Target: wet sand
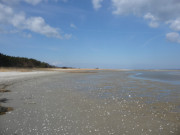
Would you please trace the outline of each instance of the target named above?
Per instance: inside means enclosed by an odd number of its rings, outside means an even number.
[[[17,135],[24,134],[29,134],[60,135],[58,134],[67,135],[135,135],[166,135],[173,134],[177,135],[180,134],[180,85],[176,85],[164,82],[155,81],[136,78],[131,76],[136,74],[134,72],[128,71],[103,71],[99,70],[95,71],[83,71],[59,72],[53,73],[13,79],[9,81],[7,80],[0,84],[1,88],[6,85],[6,89],[12,91],[0,93],[0,98],[6,98],[9,100],[5,103],[0,103],[4,106],[13,107],[13,111],[8,112],[4,115],[0,115],[0,134],[5,135],[13,134]]]

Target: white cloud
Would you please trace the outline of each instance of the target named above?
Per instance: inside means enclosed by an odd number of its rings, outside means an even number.
[[[13,12],[12,8],[9,7],[2,4],[0,4],[0,20],[2,23],[6,23],[9,19],[10,21],[12,14],[13,16]]]
[[[17,13],[10,7],[6,5],[0,3],[0,23],[7,24],[9,24],[15,27],[16,28],[23,30],[27,30],[44,35],[48,37],[53,37],[62,39],[63,36],[59,33],[57,28],[52,27],[46,23],[44,19],[41,17],[26,17],[25,13]],[[70,36],[64,35],[65,38],[70,38]]]
[[[23,36],[27,38],[31,38],[33,36],[31,34],[27,33],[23,33]]]
[[[44,2],[51,1],[57,2],[60,1],[60,0],[13,0],[16,1],[22,1],[32,5],[36,5],[44,1]],[[65,3],[69,1],[67,0],[61,0],[61,1]],[[5,1],[6,0],[4,0],[4,1]]]
[[[71,23],[70,26],[72,28],[77,29],[77,26],[75,24]]]
[[[62,39],[60,38],[62,38],[57,29],[50,26],[46,24],[46,23],[42,17],[32,17],[28,18],[24,21],[26,22],[22,24],[22,27],[20,23],[19,27],[21,28],[28,29],[34,32],[39,33],[43,35],[46,35],[48,37],[54,37]]]
[[[177,19],[167,22],[170,23],[170,28],[175,31],[180,31],[180,18],[177,18]]]
[[[24,2],[32,5],[36,5],[44,1],[48,1],[46,0],[0,0],[0,2],[10,5],[15,4],[22,2]]]
[[[65,34],[64,37],[66,39],[70,39],[72,36],[72,34]]]
[[[154,21],[158,20],[150,13],[148,13],[144,15],[144,16],[145,19],[149,19],[153,21]]]
[[[149,22],[149,26],[153,28],[157,28],[159,25],[159,23],[154,21],[150,21],[152,22]]]
[[[143,17],[144,19],[148,21],[148,25],[151,27],[156,28],[161,24],[165,24],[169,26],[169,28],[175,31],[180,31],[180,0],[111,0],[112,2],[113,10],[113,14],[120,15],[126,15],[131,14],[135,15],[139,17]],[[166,36],[168,35],[169,38],[169,34],[166,35]],[[175,40],[171,40],[169,41],[173,41]]]
[[[60,1],[65,3],[69,1],[67,0],[54,0],[55,2],[59,2]]]
[[[172,33],[167,33],[166,36],[167,40],[171,41],[172,42],[180,43],[180,34],[176,32],[170,32]]]
[[[151,21],[149,23],[150,28],[151,27],[156,28],[159,26],[158,20],[159,19],[155,17],[150,13],[148,13],[144,15],[144,19]]]
[[[104,1],[102,0],[92,0],[93,7],[96,11],[97,10],[100,8],[101,8],[101,3]]]
[[[41,0],[23,0],[26,2],[30,4],[35,5],[39,4],[39,3],[43,1]]]
[[[143,16],[148,13],[150,13],[155,17],[159,18],[161,20],[167,20],[175,18],[178,16],[179,16],[180,8],[180,1],[178,0],[110,0],[112,1],[113,9],[114,7],[113,13],[115,14],[122,15],[127,14],[131,14]]]
[[[119,14],[120,15],[132,13],[135,14],[137,14],[142,11],[140,11],[142,6],[147,0],[112,0],[112,2],[114,9],[113,13],[115,14]]]

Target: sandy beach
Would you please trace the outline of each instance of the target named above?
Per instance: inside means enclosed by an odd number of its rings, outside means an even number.
[[[0,72],[0,89],[9,90],[9,91],[0,93],[0,99],[3,99],[0,104],[4,107],[11,107],[6,114],[0,116],[0,134],[5,135],[14,134],[18,135],[23,134],[28,134],[32,135],[36,134],[53,135],[57,134],[70,135],[122,135],[153,135],[157,134],[162,135],[166,135],[173,134],[178,135],[180,132],[180,91],[179,93],[180,85],[161,81],[156,81],[133,77],[131,77],[138,73],[137,71],[133,71],[91,70],[79,70],[74,70],[42,71],[34,71],[22,72],[16,71]]]

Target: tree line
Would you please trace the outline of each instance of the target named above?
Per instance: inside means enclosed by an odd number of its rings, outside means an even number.
[[[47,63],[39,61],[35,59],[22,57],[17,57],[5,55],[1,53],[0,54],[0,67],[18,67],[33,68],[52,68],[56,66],[53,66]]]

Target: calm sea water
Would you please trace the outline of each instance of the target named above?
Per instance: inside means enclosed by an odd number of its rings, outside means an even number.
[[[166,82],[169,83],[176,84],[180,85],[180,71],[141,71],[139,72],[135,72],[137,73],[133,76],[141,79],[155,80],[154,81]]]

